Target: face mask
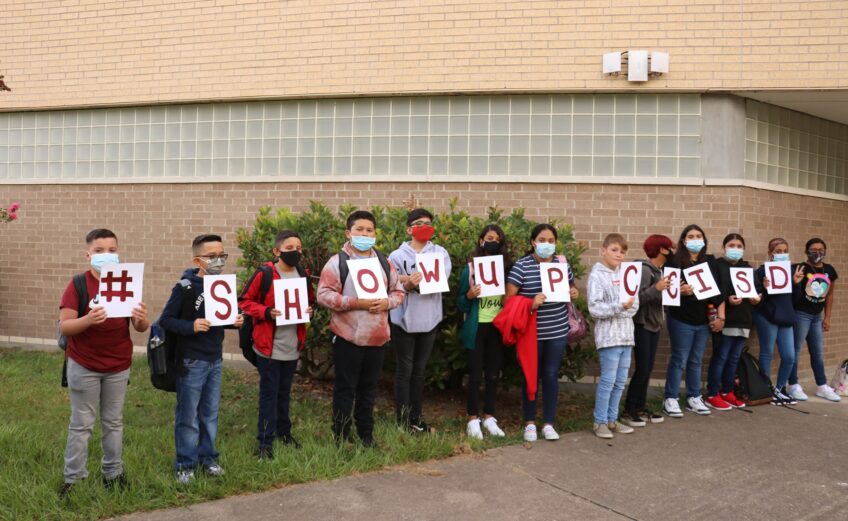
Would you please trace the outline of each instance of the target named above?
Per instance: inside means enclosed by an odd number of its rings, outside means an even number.
[[[90,263],[92,268],[99,273],[104,265],[109,264],[119,264],[119,258],[118,254],[114,253],[100,253],[91,255]]]
[[[486,255],[494,255],[499,253],[501,249],[500,243],[495,241],[484,241],[482,245],[482,249]]]
[[[355,249],[359,251],[364,252],[368,251],[373,248],[376,242],[376,238],[372,237],[362,236],[351,236],[350,242]]]
[[[435,230],[432,225],[422,225],[422,226],[411,227],[411,233],[413,237],[418,241],[423,242],[427,242],[434,236]]]
[[[744,251],[743,249],[735,248],[727,248],[725,251],[726,258],[732,261],[738,261],[743,258]]]
[[[705,246],[705,242],[700,239],[694,239],[686,242],[686,247],[689,252],[694,253],[698,253],[702,251]]]
[[[280,252],[279,258],[288,266],[294,267],[298,265],[300,261],[302,255],[300,251],[294,250],[284,251]]]
[[[775,262],[781,262],[786,261],[786,262],[790,261],[790,257],[788,253],[776,253],[772,255],[772,260]]]
[[[826,253],[822,252],[808,252],[807,256],[809,261],[814,264],[820,263],[824,260]]]
[[[551,243],[537,243],[535,247],[535,252],[539,258],[546,259],[551,257],[555,253],[556,245]]]
[[[206,260],[205,258],[207,264],[205,270],[206,273],[210,275],[218,275],[222,273],[226,262],[224,258],[216,258],[218,259]]]

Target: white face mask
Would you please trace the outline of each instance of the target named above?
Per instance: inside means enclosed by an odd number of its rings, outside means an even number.
[[[119,257],[117,253],[99,253],[97,254],[92,254],[90,257],[90,265],[96,272],[100,273],[103,267],[108,264],[119,264]]]

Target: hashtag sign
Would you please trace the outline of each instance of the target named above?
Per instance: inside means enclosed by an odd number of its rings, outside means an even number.
[[[118,298],[121,302],[125,302],[129,298],[133,297],[133,291],[127,289],[128,284],[132,282],[133,278],[129,275],[127,270],[122,270],[120,277],[116,277],[111,272],[101,280],[106,286],[105,290],[101,292],[101,296],[106,299],[107,302],[112,302],[113,298]],[[120,290],[113,289],[113,285],[120,285]]]

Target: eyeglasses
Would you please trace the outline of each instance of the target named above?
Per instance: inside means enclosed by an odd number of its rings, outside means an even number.
[[[198,256],[196,257],[202,258],[209,261],[224,260],[225,262],[228,258],[228,254],[223,254],[219,255],[204,255]]]
[[[423,221],[419,220],[414,222],[410,224],[410,227],[418,227],[426,225],[432,225],[432,222],[428,221]]]

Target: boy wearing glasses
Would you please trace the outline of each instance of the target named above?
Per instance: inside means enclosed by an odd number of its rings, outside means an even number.
[[[223,326],[212,327],[205,317],[203,276],[208,275],[218,275],[222,273],[228,256],[224,251],[221,236],[205,233],[192,241],[193,267],[184,271],[180,282],[176,284],[161,316],[160,323],[167,332],[179,335],[183,367],[177,379],[177,396],[174,428],[176,453],[176,477],[180,483],[186,485],[193,481],[197,466],[209,476],[218,477],[225,473],[218,463],[218,453],[214,447],[218,423],[218,412],[221,389]],[[183,299],[186,294],[193,295],[193,318],[185,319],[183,315]],[[244,317],[238,314],[234,327],[241,327]]]
[[[443,260],[445,274],[449,277],[451,270],[451,258],[446,250],[430,241],[434,235],[433,216],[429,211],[419,208],[409,212],[407,218],[407,232],[411,239],[390,254],[389,259],[399,274],[399,280],[407,294],[402,304],[390,311],[392,338],[391,343],[396,355],[395,396],[395,407],[398,424],[414,433],[429,433],[431,428],[422,420],[422,397],[427,363],[433,348],[439,324],[443,318],[442,293],[420,295],[418,287],[423,277],[416,266],[416,255],[422,253],[438,253]]]

